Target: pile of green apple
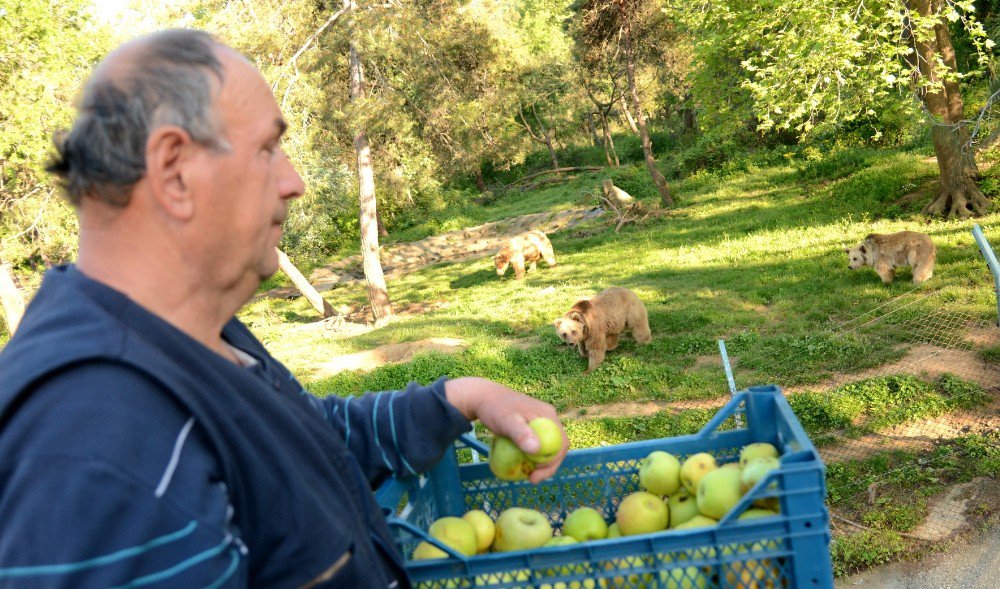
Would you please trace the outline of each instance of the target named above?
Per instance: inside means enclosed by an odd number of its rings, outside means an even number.
[[[641,489],[623,497],[610,525],[598,509],[580,506],[567,515],[558,533],[544,514],[532,508],[511,507],[501,512],[495,521],[484,510],[472,510],[459,517],[442,517],[431,524],[427,534],[463,555],[536,549],[676,529],[690,529],[714,525],[742,499],[743,495],[766,475],[780,466],[778,448],[768,443],[753,443],[741,448],[738,462],[719,465],[710,453],[692,454],[683,461],[665,451],[653,451],[640,462],[638,474]],[[495,438],[490,456],[490,468],[500,478],[523,481],[536,465],[549,460],[561,449],[561,433],[553,421],[551,427],[536,420],[531,423],[542,443],[539,453],[527,455],[511,442],[509,446]],[[705,586],[707,572],[692,566],[670,570],[676,584],[665,578],[666,586],[691,589]],[[730,583],[753,583],[762,579],[764,568],[753,561],[729,565],[725,573]],[[754,507],[745,511],[738,520],[777,515],[778,504],[773,498],[754,501]],[[425,540],[412,553],[412,560],[446,558],[448,554]],[[553,585],[579,588],[594,587],[593,580]],[[734,551],[743,552],[748,548],[740,547]]]

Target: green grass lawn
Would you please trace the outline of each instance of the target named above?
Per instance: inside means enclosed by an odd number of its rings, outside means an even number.
[[[774,166],[734,165],[729,172],[704,172],[670,183],[678,206],[669,215],[615,232],[607,219],[550,235],[560,266],[550,270],[543,263],[523,281],[496,277],[489,258],[435,266],[389,281],[390,296],[397,307],[420,302],[444,303],[438,310],[400,317],[387,327],[344,340],[326,336],[322,330],[293,329],[317,319],[305,300],[255,302],[242,312],[243,320],[319,395],[402,388],[410,379],[426,383],[442,375],[487,376],[576,414],[565,425],[575,448],[694,433],[711,418],[729,390],[718,360],[717,339],[725,338],[729,353],[756,382],[808,387],[832,374],[852,374],[900,359],[911,337],[906,326],[916,309],[890,330],[840,331],[836,328],[908,293],[932,295],[951,309],[985,320],[997,319],[993,283],[971,235],[972,223],[979,223],[994,246],[1000,245],[1000,212],[970,221],[925,219],[918,210],[930,197],[938,170],[926,151],[853,150]],[[832,551],[838,576],[927,549],[899,535],[924,517],[927,497],[963,477],[940,474],[940,447],[926,456],[888,451],[831,466],[829,504],[872,529],[837,533]],[[849,438],[902,422],[980,405],[987,398],[980,387],[957,378],[926,379],[888,375],[837,388],[832,394],[810,393],[792,396],[793,407],[817,445],[831,443],[830,431]],[[632,288],[647,305],[654,340],[642,347],[627,338],[593,374],[583,375],[586,360],[558,340],[551,323],[577,300],[612,285]],[[867,233],[908,229],[930,233],[939,250],[935,276],[916,292],[904,270],[890,286],[883,285],[871,268],[850,272],[842,248],[859,242]],[[518,215],[590,205],[602,174],[584,174],[565,184],[540,191],[504,193],[489,206],[468,205],[451,220],[412,228],[392,241],[423,238],[435,229],[450,230]],[[311,369],[337,355],[432,337],[461,338],[468,346],[462,353],[420,353],[410,362],[315,379]],[[982,455],[962,451],[946,459],[965,464],[958,471],[1000,476],[994,440],[974,437],[956,441],[954,448],[995,448]],[[705,408],[645,415],[600,415],[601,406],[630,401],[676,401],[712,399]],[[855,500],[857,482],[877,477],[886,463],[909,475],[884,484],[887,500],[865,507]],[[634,166],[608,172],[650,207],[657,200],[643,168]],[[323,293],[331,303],[361,305],[367,297],[360,283]],[[997,345],[977,351],[984,361],[998,363]],[[939,483],[929,487],[918,483],[928,476]],[[990,176],[983,185],[998,185]]]

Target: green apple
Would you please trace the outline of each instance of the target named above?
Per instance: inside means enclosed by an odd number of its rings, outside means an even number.
[[[699,514],[693,517],[689,520],[673,528],[678,530],[693,529],[714,526],[718,524],[717,520]]]
[[[745,468],[750,461],[756,458],[767,457],[778,458],[780,455],[778,449],[772,444],[764,442],[750,443],[741,449],[739,462],[741,466]]]
[[[576,538],[566,535],[562,535],[560,536],[554,536],[543,545],[543,547],[563,546],[568,545],[574,544],[578,544],[579,542]]]
[[[754,486],[771,471],[780,468],[780,462],[778,458],[772,457],[761,457],[752,459],[744,465],[741,477],[741,487],[744,493]]]
[[[710,454],[702,452],[691,455],[682,463],[680,471],[680,479],[682,484],[691,495],[696,495],[699,482],[707,473],[716,470],[718,467],[715,457]]]
[[[618,506],[616,514],[616,521],[623,536],[651,533],[666,529],[669,518],[669,509],[667,504],[660,496],[644,491],[636,491],[623,498]]]
[[[489,468],[498,479],[509,481],[517,481],[526,480],[528,476],[534,469],[534,464],[520,448],[509,438],[501,436],[495,436],[492,442],[489,457]]]
[[[415,561],[435,559],[448,558],[450,555],[439,548],[428,542],[425,541],[418,544],[414,551],[413,551],[411,559]]]
[[[751,519],[774,516],[778,515],[778,513],[768,509],[756,508],[748,509],[737,518],[739,520]]]
[[[704,572],[695,566],[673,568],[660,574],[660,587],[667,589],[703,589],[708,586],[708,579]]]
[[[477,553],[481,554],[487,552],[493,541],[495,534],[495,524],[490,516],[484,510],[470,510],[461,517],[472,524],[476,534],[477,546]]]
[[[493,545],[494,550],[500,552],[523,550],[528,550],[540,547],[553,537],[553,531],[551,525],[545,515],[534,509],[511,507],[502,512],[496,520],[496,533]]]
[[[590,507],[581,507],[576,509],[567,516],[562,527],[562,533],[582,542],[607,538],[608,526],[600,512]]]
[[[458,517],[447,516],[435,520],[428,529],[430,536],[439,540],[462,554],[471,556],[477,554],[477,538],[474,526],[466,520]]]
[[[681,464],[678,458],[667,452],[658,450],[652,452],[641,461],[639,468],[639,483],[645,490],[658,495],[671,495],[677,491],[680,486],[680,472]]]
[[[674,528],[688,521],[693,517],[699,514],[696,498],[688,493],[684,490],[680,490],[670,496],[668,502],[669,510],[669,527]]]
[[[745,559],[731,562],[723,566],[723,572],[728,583],[732,586],[754,588],[772,587],[781,579],[781,570],[774,567],[770,559]],[[754,542],[750,544],[736,544],[723,546],[721,552],[722,556],[740,556],[760,552],[767,549],[764,542]]]
[[[617,522],[613,522],[608,526],[608,530],[606,538],[610,539],[614,538],[618,538],[622,537],[621,531],[619,526]]]
[[[553,420],[543,417],[539,417],[530,421],[528,425],[535,433],[539,441],[539,451],[526,455],[532,462],[544,464],[551,461],[559,452],[562,448],[563,440],[562,432],[558,424]]]
[[[696,499],[699,512],[706,516],[719,520],[742,499],[741,480],[741,470],[737,468],[719,468],[708,473],[699,481]]]

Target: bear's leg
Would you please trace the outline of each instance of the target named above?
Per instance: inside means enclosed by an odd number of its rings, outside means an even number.
[[[585,373],[589,373],[602,363],[605,358],[606,351],[602,344],[605,342],[594,342],[599,345],[592,345],[588,347],[588,367],[585,371]]]
[[[895,276],[894,269],[890,264],[880,263],[875,265],[875,270],[884,284],[888,284],[892,282]]]
[[[530,264],[529,269],[533,272],[537,270],[537,261],[532,261]]]
[[[580,341],[577,345],[578,351],[580,355],[580,356],[585,358],[588,357],[588,353],[584,342]]]
[[[547,265],[551,268],[557,266],[557,263],[554,256],[553,252],[544,252],[544,259]]]
[[[608,334],[606,337],[606,350],[614,350],[618,346],[620,339],[618,334]]]
[[[640,302],[637,307],[633,309],[630,314],[628,322],[634,339],[640,344],[647,344],[652,340],[651,331],[648,322],[648,312]]]

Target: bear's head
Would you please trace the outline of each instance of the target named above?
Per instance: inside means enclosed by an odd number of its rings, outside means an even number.
[[[502,248],[494,257],[494,263],[496,270],[498,276],[503,276],[507,270],[513,254],[506,248]]]
[[[849,261],[848,266],[850,270],[855,270],[868,264],[868,260],[867,255],[869,250],[863,242],[862,244],[853,248],[844,248],[844,252],[847,253]]]
[[[586,326],[583,316],[578,312],[572,311],[565,316],[555,320],[554,325],[558,335],[567,344],[575,345],[584,340],[586,333]]]

